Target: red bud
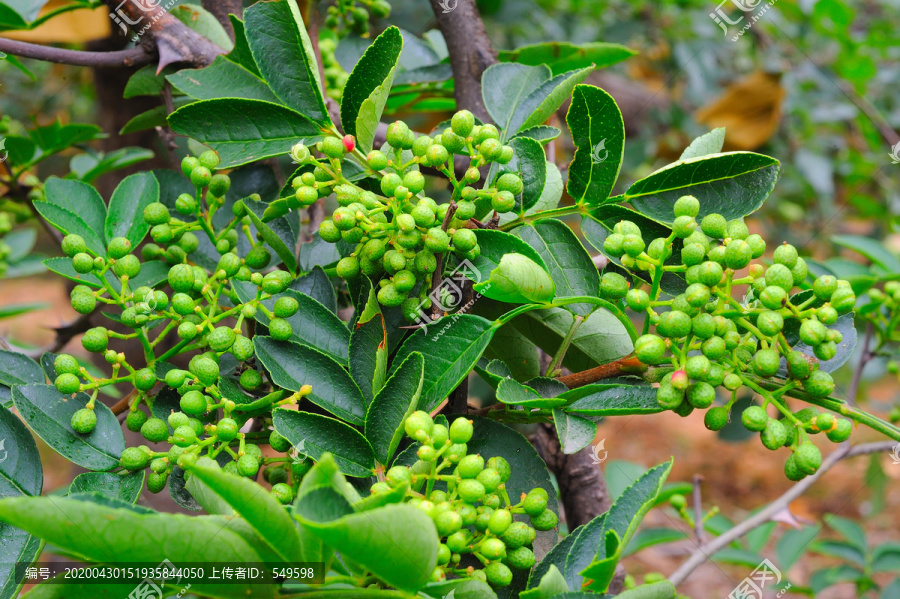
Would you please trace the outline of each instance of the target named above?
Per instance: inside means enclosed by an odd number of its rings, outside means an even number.
[[[351,135],[345,135],[342,141],[345,148],[348,153],[353,151],[355,147],[355,137]]]

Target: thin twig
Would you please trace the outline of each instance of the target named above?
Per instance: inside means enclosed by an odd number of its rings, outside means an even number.
[[[432,277],[431,292],[431,297],[438,290],[442,283],[443,263],[443,254],[439,252],[436,256],[436,268]],[[449,225],[453,218],[457,209],[457,205],[455,201],[451,199],[450,203],[441,227],[443,231],[447,231]],[[440,303],[436,302],[432,307],[432,320],[436,320],[440,315]]]
[[[694,522],[694,528],[697,542],[702,544],[704,539],[703,528],[702,502],[700,485],[704,479],[702,475],[696,474],[693,477],[693,500]]]
[[[141,66],[151,63],[156,58],[156,54],[148,51],[142,46],[117,51],[101,52],[70,50],[4,38],[0,37],[0,51],[9,54],[19,57],[31,58],[55,63],[91,67],[120,67]]]
[[[786,492],[763,509],[709,542],[697,548],[685,562],[668,578],[676,587],[686,580],[693,571],[708,560],[716,553],[759,526],[769,521],[780,511],[787,508],[792,501],[800,496],[838,462],[846,458],[887,451],[895,444],[888,441],[855,445],[843,444],[824,459],[818,471],[795,484]]]
[[[615,377],[624,374],[637,374],[644,371],[648,368],[634,357],[627,357],[588,370],[556,378],[570,389],[581,387],[602,380]]]
[[[867,325],[862,344],[861,349],[860,359],[854,371],[850,386],[847,395],[847,402],[851,405],[855,405],[857,396],[861,382],[862,373],[866,364],[873,356],[869,349],[874,330],[870,320]]]

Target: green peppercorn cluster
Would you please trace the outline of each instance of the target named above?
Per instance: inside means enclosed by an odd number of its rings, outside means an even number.
[[[407,488],[405,501],[422,510],[432,518],[440,540],[437,566],[431,580],[438,583],[450,576],[477,578],[496,587],[510,586],[514,570],[529,570],[536,562],[532,545],[538,531],[554,529],[558,523],[558,517],[548,506],[549,495],[545,489],[537,487],[517,498],[510,498],[505,485],[511,474],[511,466],[504,458],[497,456],[485,460],[481,455],[468,453],[467,444],[473,436],[473,422],[462,417],[456,419],[448,426],[434,421],[427,412],[417,411],[410,415],[404,423],[405,433],[419,444],[416,461],[411,467],[396,465],[388,470],[384,480],[373,484],[371,491],[373,496],[394,492],[399,488]],[[527,516],[531,524],[513,519],[515,515]],[[460,564],[465,558],[471,565]]]
[[[385,0],[339,0],[333,5],[329,6],[326,13],[325,26],[336,31],[338,37],[343,37],[351,32],[357,35],[367,35],[369,31],[369,24],[370,16],[383,19],[388,17],[391,12],[391,4]]]
[[[4,276],[9,266],[8,259],[12,252],[12,248],[1,238],[11,231],[14,223],[14,217],[10,212],[4,211],[0,211],[0,277]]]
[[[220,161],[214,152],[205,152],[198,157],[185,157],[181,169],[195,186],[195,194],[181,194],[174,203],[175,213],[162,203],[150,203],[142,212],[153,242],[144,245],[138,258],[130,240],[120,237],[110,240],[104,256],[90,250],[81,236],[71,233],[62,240],[62,248],[78,275],[95,275],[99,287],[77,284],[70,295],[73,309],[85,315],[99,307],[128,332],[98,326],[88,330],[80,340],[85,350],[102,355],[111,366],[111,376],[94,376],[71,355],[61,354],[54,359],[56,389],[66,395],[82,392],[91,394],[86,406],[73,414],[70,424],[74,432],[90,436],[97,426],[96,399],[101,388],[125,382],[135,387],[126,418],[127,429],[141,434],[148,443],[167,443],[173,446],[164,452],[143,446],[126,448],[121,457],[121,467],[132,471],[152,467],[146,484],[153,493],[162,490],[174,466],[186,467],[200,457],[230,456],[224,469],[255,478],[263,462],[276,464],[263,472],[279,499],[289,503],[300,477],[310,466],[309,462],[288,457],[264,459],[258,444],[268,442],[277,452],[293,453],[292,445],[270,428],[247,435],[239,431],[250,419],[263,417],[275,406],[296,403],[312,391],[307,385],[297,392],[270,391],[254,358],[254,346],[243,330],[260,312],[266,317],[269,336],[284,341],[294,334],[289,320],[300,310],[296,298],[283,294],[293,278],[288,272],[275,269],[264,273],[271,260],[270,250],[252,233],[244,202],[235,202],[227,226],[214,228],[212,218],[224,204],[231,183],[227,174],[215,173]],[[168,291],[133,284],[145,264],[155,261],[166,263]],[[141,343],[147,363],[142,367],[134,366],[110,344],[133,340]],[[202,235],[220,256],[211,273],[193,261],[200,245]],[[163,392],[178,399],[178,409],[167,414],[153,408]],[[235,280],[255,286],[256,294],[243,302],[232,287]],[[179,354],[192,354],[186,369],[172,368],[166,361]],[[249,249],[242,258],[239,254],[239,234],[247,238]],[[224,377],[229,379],[227,388],[222,386]],[[161,343],[168,338],[173,340],[168,346]]]
[[[685,417],[695,409],[709,409],[705,418],[707,428],[718,431],[728,423],[738,390],[745,386],[764,397],[765,404],[746,409],[740,418],[746,428],[759,433],[764,446],[773,450],[786,445],[793,452],[784,469],[793,481],[818,470],[822,455],[806,436],[824,431],[833,442],[845,441],[851,432],[851,422],[810,408],[794,414],[788,407],[784,395],[799,392],[816,399],[827,397],[834,390],[834,380],[818,363],[835,357],[842,333],[828,327],[854,308],[856,297],[849,283],[828,275],[817,277],[807,292],[791,296],[794,287],[806,284],[809,271],[796,248],[786,243],[776,248],[771,266],[752,262],[765,254],[766,242],[758,235],[751,235],[742,220],[726,220],[721,214],[707,214],[698,224],[699,200],[686,195],[675,202],[672,235],[645,243],[638,225],[627,220],[617,223],[602,249],[630,269],[647,270],[653,281],[649,292],[639,287],[629,289],[625,278],[616,273],[605,273],[601,280],[601,295],[610,300],[623,300],[630,309],[645,314],[656,331],[637,338],[634,351],[640,361],[650,365],[671,364],[674,370],[664,376],[657,393],[658,404]],[[684,272],[687,289],[670,300],[659,300],[659,283],[664,272]],[[786,334],[789,323],[799,329],[799,340],[813,349],[813,357],[791,347]],[[731,394],[725,406],[713,407],[718,386]],[[683,240],[679,264],[669,264],[677,239]],[[770,417],[766,409],[771,404],[783,418]]]
[[[322,64],[325,81],[325,93],[334,100],[340,102],[343,92],[350,74],[342,68],[336,57],[337,41],[331,38],[322,38],[319,43],[319,47],[322,59]]]
[[[403,306],[403,313],[412,321],[420,306],[430,307],[428,296],[438,257],[452,253],[461,259],[473,260],[481,254],[471,219],[492,209],[499,213],[511,212],[523,187],[522,179],[515,173],[503,173],[483,189],[475,188],[483,176],[480,168],[494,163],[504,165],[513,159],[513,149],[500,143],[498,130],[492,125],[478,125],[470,111],[460,111],[451,119],[451,126],[433,138],[426,135],[417,136],[400,120],[388,126],[385,150],[373,150],[363,161],[371,173],[380,180],[381,195],[364,189],[345,179],[341,172],[341,160],[355,148],[353,138],[327,138],[316,148],[326,156],[322,161],[314,158],[305,146],[295,147],[292,153],[297,163],[314,165],[314,170],[295,179],[296,197],[293,207],[306,206],[334,191],[340,206],[320,227],[319,234],[325,241],[336,242],[342,240],[355,246],[353,253],[338,262],[335,272],[345,280],[364,275],[381,279],[378,300],[384,306]],[[423,194],[427,182],[419,167],[432,167],[448,177],[453,189],[450,203],[439,204]],[[467,161],[468,167],[460,180],[455,176],[454,163],[458,155]]]

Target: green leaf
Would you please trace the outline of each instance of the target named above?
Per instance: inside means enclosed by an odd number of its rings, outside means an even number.
[[[865,574],[857,569],[847,565],[841,565],[816,571],[810,577],[809,582],[809,586],[813,592],[813,596],[817,596],[824,590],[829,587],[840,583],[849,582],[855,582],[865,578]]]
[[[152,150],[135,147],[126,147],[107,153],[100,152],[95,155],[91,154],[81,154],[74,156],[70,162],[70,169],[83,182],[90,183],[100,176],[125,168],[146,160],[152,159],[155,155]]]
[[[621,494],[616,500],[606,516],[600,538],[608,540],[606,544],[601,543],[596,561],[580,572],[582,576],[593,581],[588,588],[595,590],[606,590],[611,580],[615,565],[646,514],[653,505],[672,466],[672,459],[649,470]],[[615,547],[611,548],[608,543],[611,533],[617,540]]]
[[[161,73],[157,73],[157,65],[146,65],[135,72],[129,78],[123,93],[123,98],[129,98],[143,96],[159,96],[164,90],[166,76],[174,71],[174,67],[166,67]]]
[[[564,399],[569,402],[565,409],[568,412],[593,416],[609,416],[658,413],[663,411],[656,399],[657,389],[649,385],[625,385],[591,384],[568,391],[560,395],[558,399]]]
[[[43,201],[35,201],[31,203],[39,214],[64,235],[75,234],[79,235],[83,238],[88,249],[101,256],[105,256],[106,252],[105,244],[102,236],[103,230],[95,231],[84,221],[80,215],[63,207]]]
[[[624,152],[625,133],[622,115],[614,99],[603,90],[589,85],[577,85],[574,90],[566,121],[571,132],[576,149],[573,160],[569,167],[567,191],[576,201],[597,204],[606,202],[618,177]]]
[[[544,219],[516,229],[516,234],[532,247],[543,258],[548,273],[555,284],[556,299],[580,296],[597,296],[599,292],[599,274],[596,267],[573,231],[561,221],[554,219]],[[588,304],[571,304],[566,308],[584,317],[595,308]]]
[[[453,595],[450,599],[497,599],[497,595],[486,583],[476,579],[452,579],[437,583],[432,583],[427,585],[421,592],[427,596],[444,598],[448,597],[452,590]]]
[[[251,542],[241,532],[243,519],[227,520],[220,517],[192,517],[180,514],[142,513],[130,507],[112,507],[93,502],[63,497],[36,497],[32,498],[12,498],[0,500],[0,519],[20,527],[61,549],[92,562],[107,563],[120,562],[124,548],[144,561],[157,564],[166,559],[175,564],[200,561],[238,564],[263,561]],[[231,581],[225,584],[198,582],[191,586],[192,592],[211,597],[226,599],[252,596],[262,598],[274,598],[275,585]]]
[[[316,300],[334,314],[337,310],[337,302],[335,289],[329,278],[322,268],[317,266],[311,269],[311,271],[300,275],[292,281],[289,288],[309,296]]]
[[[276,341],[270,337],[255,336],[253,340],[258,359],[270,374],[274,383],[280,387],[293,391],[299,391],[303,385],[312,385],[312,391],[307,399],[352,424],[360,425],[364,423],[367,405],[357,385],[340,364],[326,355],[311,347],[290,341]]]
[[[780,162],[773,158],[749,152],[731,152],[693,158],[673,163],[634,183],[627,191],[624,199],[632,204],[636,210],[649,217],[669,224],[674,220],[673,205],[678,198],[685,195],[695,195],[700,201],[698,220],[711,213],[719,213],[729,220],[743,217],[756,211],[763,203],[773,189],[778,176]]]
[[[512,234],[497,230],[485,229],[476,229],[475,234],[482,253],[472,263],[472,267],[464,272],[473,282],[478,283],[484,279],[484,275],[496,269],[505,255],[512,253],[521,254],[539,265],[543,269],[547,268],[541,255],[521,239]]]
[[[349,368],[354,381],[358,384],[367,404],[371,404],[375,395],[384,384],[387,368],[387,340],[383,317],[378,317],[355,327],[350,337],[349,352]]]
[[[854,563],[865,568],[866,562],[866,556],[856,547],[852,544],[840,541],[830,540],[822,540],[811,545],[809,549],[814,552],[838,558],[842,560]]]
[[[260,203],[254,202],[245,202],[247,214],[259,233],[284,263],[288,270],[292,275],[296,275],[297,271],[297,262],[293,247],[288,246],[285,241],[270,227],[276,221],[270,221],[270,223],[264,223],[261,219],[262,214],[265,210],[265,206]]]
[[[573,454],[590,445],[597,433],[597,426],[595,422],[557,408],[553,410],[553,417],[554,423],[563,453],[568,454]]]
[[[857,523],[851,520],[832,514],[827,514],[825,518],[826,524],[831,528],[836,531],[853,546],[857,548],[864,556],[867,552],[867,546],[866,534],[863,528]]]
[[[546,162],[546,177],[543,189],[540,196],[533,206],[521,213],[521,205],[518,206],[519,214],[513,213],[505,213],[500,216],[500,224],[504,225],[521,217],[536,214],[540,212],[553,209],[557,207],[562,196],[563,188],[562,178],[558,167],[551,162]],[[475,230],[477,234],[484,230]]]
[[[694,139],[681,155],[679,161],[700,157],[712,154],[720,153],[724,144],[726,131],[724,127],[718,127],[709,132]]]
[[[105,224],[105,230],[107,241],[117,237],[124,237],[128,239],[135,251],[149,230],[151,226],[143,220],[143,210],[150,204],[159,201],[160,193],[159,184],[152,172],[145,172],[128,176],[118,184],[111,197]]]
[[[408,592],[415,592],[428,582],[437,563],[438,537],[431,518],[424,512],[408,505],[390,505],[361,513],[335,517],[326,510],[311,509],[302,502],[298,502],[294,512],[301,525],[346,558],[360,565],[389,585]]]
[[[510,303],[535,303],[542,304],[549,303],[553,298],[555,291],[555,285],[545,270],[537,262],[521,254],[515,253],[508,253],[502,257],[499,265],[490,272],[490,277],[486,280],[474,285],[473,289],[480,294],[495,300]]]
[[[202,69],[183,69],[167,77],[168,81],[179,90],[189,96],[198,100],[207,100],[234,97],[259,100],[277,104],[281,103],[261,78],[247,69],[223,56],[218,56],[212,64]]]
[[[83,393],[76,394],[74,398],[62,395],[51,385],[32,384],[14,387],[12,397],[20,416],[37,435],[52,448],[63,456],[78,465],[91,470],[106,471],[119,465],[119,457],[126,446],[119,421],[107,406],[97,401],[94,408],[97,419],[97,425],[92,433],[85,435],[74,432],[70,423],[72,415],[88,403],[89,397]]]
[[[555,564],[550,564],[549,568],[541,577],[537,585],[524,592],[519,595],[520,599],[549,599],[568,592],[569,588],[563,575]],[[574,539],[574,535],[569,536]]]
[[[649,584],[644,584],[615,595],[619,599],[674,599],[676,596],[676,588],[669,580],[662,581]]]
[[[321,415],[279,408],[273,411],[273,427],[297,448],[317,461],[326,452],[331,453],[343,473],[349,476],[367,477],[372,475],[375,464],[375,457],[372,447],[363,435],[350,426],[338,420]]]
[[[233,27],[235,35],[234,47],[225,57],[229,60],[241,66],[258,77],[262,78],[251,52],[247,38],[244,22],[233,14],[229,14],[229,18]]]
[[[530,387],[511,379],[503,379],[498,385],[496,393],[497,400],[505,404],[521,406],[527,410],[534,408],[544,409],[545,408],[553,408],[564,404],[565,400],[554,398],[543,398],[537,391]]]
[[[94,187],[84,182],[54,177],[50,177],[46,180],[44,188],[44,197],[46,201],[76,214],[85,222],[92,231],[102,235],[107,217],[107,208],[101,196]]]
[[[219,153],[222,169],[288,153],[293,145],[302,140],[310,141],[322,134],[321,129],[307,117],[281,105],[252,99],[224,98],[212,100],[204,100],[185,105],[169,115],[168,121],[175,132],[190,137],[210,146]],[[253,6],[283,4],[283,1],[259,3]]]
[[[526,65],[546,65],[550,67],[554,75],[571,70],[593,66],[597,68],[606,68],[637,54],[637,52],[619,44],[600,42],[593,42],[582,44],[576,44],[553,41],[523,46],[512,50],[501,50],[498,54],[499,60],[503,62],[514,62]]]
[[[208,39],[227,52],[232,50],[234,44],[225,30],[215,16],[201,6],[190,4],[183,4],[171,8],[169,12],[188,27]]]
[[[551,71],[546,65],[528,66],[511,63],[492,65],[485,70],[482,77],[482,93],[485,106],[488,112],[502,133],[501,139],[511,139],[519,129],[512,130],[510,126],[516,114],[517,107],[534,91],[543,83],[551,78]],[[524,123],[524,119],[520,119],[519,123]]]
[[[583,82],[592,71],[593,67],[589,67],[562,73],[543,83],[526,98],[516,110],[516,113],[511,125],[511,130],[517,133],[521,130],[526,130],[543,124],[572,96],[574,88]]]
[[[281,504],[261,486],[250,480],[212,467],[202,467],[198,465],[191,468],[192,480],[196,477],[226,501],[281,558],[288,562],[299,561],[301,553],[300,541],[291,517]]]
[[[487,369],[491,373],[495,371],[492,367],[501,363],[506,372],[501,377],[511,376],[519,381],[526,381],[539,376],[541,365],[539,351],[536,345],[523,335],[511,323],[498,328],[483,356],[491,361]],[[497,382],[491,385],[496,387]]]
[[[471,371],[490,341],[496,328],[495,324],[478,316],[463,314],[443,319],[419,329],[402,344],[394,358],[391,373],[395,372],[400,364],[413,352],[420,352],[425,360],[425,378],[418,409],[430,412],[448,396]]]
[[[554,569],[559,573],[565,583],[565,580],[561,573],[565,568],[565,562],[567,557],[579,534],[587,524],[585,524],[572,531],[566,536],[552,547],[542,559],[530,572],[528,581],[526,587],[530,589],[537,587],[541,581],[550,571]]]
[[[390,91],[398,60],[403,49],[403,37],[398,28],[392,26],[383,31],[366,50],[354,67],[347,81],[341,100],[341,121],[347,134],[355,135],[362,151],[367,152],[371,149],[377,127]]]
[[[544,145],[557,138],[561,134],[561,130],[556,127],[543,125],[537,126],[522,130],[516,135],[516,138],[528,138],[533,139]]]
[[[317,62],[304,22],[295,0],[279,0],[270,2],[256,3],[245,11],[246,36],[255,61],[263,77],[278,97],[288,106],[319,125],[329,125],[330,121],[323,97]]]
[[[636,534],[628,544],[623,554],[623,557],[629,556],[652,546],[679,541],[688,538],[687,534],[680,530],[667,528],[651,528],[640,531]]]
[[[813,526],[798,530],[792,529],[787,531],[782,535],[777,544],[776,549],[777,562],[783,571],[788,571],[792,566],[808,548],[809,543],[818,535],[821,530],[821,526]]]
[[[837,235],[830,238],[836,244],[850,249],[862,255],[889,273],[895,273],[900,272],[900,260],[879,241],[871,238],[859,235]]]
[[[0,385],[11,387],[15,385],[26,385],[30,383],[44,383],[46,379],[40,365],[32,359],[21,353],[0,349]]]
[[[389,465],[404,434],[404,422],[408,416],[416,410],[422,389],[424,377],[424,359],[420,353],[412,352],[402,363],[374,398],[367,411],[365,425],[365,437],[371,443],[376,457],[381,464]]]
[[[881,544],[873,549],[872,556],[872,570],[875,572],[900,572],[900,543],[890,541]]]
[[[145,476],[144,470],[130,474],[122,475],[106,472],[87,472],[76,476],[69,487],[68,494],[73,495],[77,493],[90,493],[97,492],[105,496],[120,500],[124,502],[133,504],[137,502],[143,488]]]
[[[580,572],[591,563],[597,554],[599,546],[602,555],[601,539],[603,539],[605,522],[608,514],[601,514],[593,519],[577,530],[577,536],[566,557],[564,572],[566,581],[570,588],[582,589],[582,577]]]
[[[0,451],[4,457],[0,464],[0,497],[37,496],[41,494],[43,478],[39,452],[34,440],[26,427],[19,418],[6,408],[0,407]],[[16,579],[15,564],[20,563],[30,564],[38,557],[41,547],[41,541],[24,531],[14,528],[8,524],[0,522],[0,597],[15,597],[19,581]],[[5,370],[7,363],[3,362],[0,370]]]

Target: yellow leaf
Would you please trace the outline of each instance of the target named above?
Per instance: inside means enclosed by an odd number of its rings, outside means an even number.
[[[711,128],[726,127],[724,151],[754,150],[770,139],[776,130],[781,116],[781,106],[785,93],[780,83],[780,74],[757,71],[728,86],[720,97],[698,110],[696,114],[697,121]]]
[[[96,9],[79,9],[57,15],[34,29],[28,30],[4,32],[3,36],[13,39],[35,43],[56,43],[77,44],[107,38],[112,31],[112,22],[109,16],[109,10],[104,7],[100,7]],[[41,15],[71,3],[66,0],[52,0],[41,10]]]

